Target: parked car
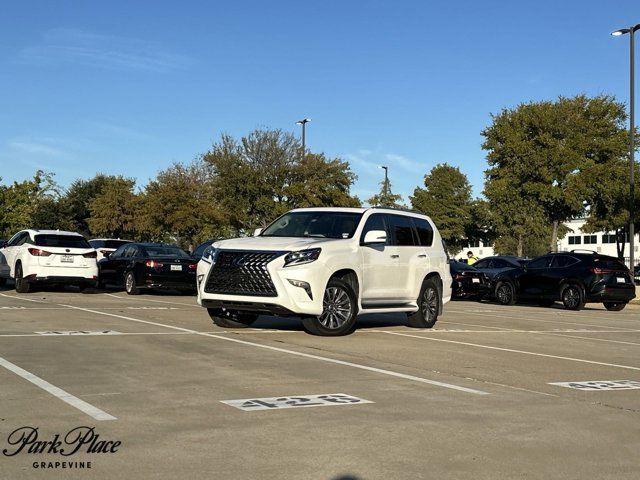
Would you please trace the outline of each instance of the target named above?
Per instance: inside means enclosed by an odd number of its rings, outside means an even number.
[[[453,280],[452,285],[452,298],[481,298],[490,292],[490,283],[484,273],[476,269],[475,267],[459,261],[451,260],[450,265],[451,276]]]
[[[88,242],[92,247],[96,249],[97,253],[97,260],[99,261],[103,258],[108,257],[112,253],[118,248],[123,245],[132,242],[131,240],[115,239],[90,239]]]
[[[173,245],[154,243],[129,243],[121,246],[107,258],[103,258],[98,264],[100,273],[99,278],[100,286],[111,285],[124,286],[126,292],[131,295],[139,294],[142,289],[172,289],[187,293],[195,292],[196,286],[196,271],[197,265],[191,257],[183,250],[177,246]]]
[[[191,254],[191,257],[198,261],[202,258],[204,252],[205,252],[206,248],[212,246],[212,245],[216,240],[217,239],[213,239],[206,241],[197,246]]]
[[[497,256],[485,257],[473,264],[473,267],[485,274],[488,279],[490,280],[494,279],[496,275],[508,269],[521,267],[526,264],[529,260],[514,256],[508,256]]]
[[[307,208],[293,210],[283,215],[253,237],[217,241],[206,253],[198,265],[198,303],[206,308],[214,323],[225,328],[239,328],[249,326],[261,314],[301,317],[304,327],[312,334],[332,336],[347,334],[354,329],[357,315],[369,313],[392,313],[407,312],[410,326],[429,328],[435,324],[443,306],[451,298],[451,278],[445,250],[438,229],[428,217],[406,211],[376,208]]]
[[[535,258],[522,267],[507,270],[497,275],[494,280],[495,296],[499,303],[509,305],[521,300],[534,301],[544,306],[549,306],[559,299],[567,309],[578,310],[584,307],[585,303],[603,303],[606,309],[616,311],[622,310],[631,299],[635,298],[635,288],[629,269],[615,258],[591,252],[574,250],[570,252],[552,253]]]
[[[96,260],[97,254],[84,237],[76,232],[53,230],[45,230],[27,229],[16,233],[0,250],[0,284],[4,284],[10,278],[15,279],[15,290],[20,293],[28,293],[34,284],[51,284],[74,285],[83,289],[88,286],[95,286],[98,278],[98,272]]]
[[[634,275],[635,283],[638,285],[640,285],[640,264],[637,264],[634,268]]]

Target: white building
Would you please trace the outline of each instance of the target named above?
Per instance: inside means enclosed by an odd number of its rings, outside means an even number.
[[[570,251],[576,249],[582,249],[591,250],[606,255],[617,257],[616,242],[615,233],[602,232],[586,233],[581,230],[587,220],[583,219],[577,219],[566,222],[565,224],[569,229],[568,233],[563,238],[558,241],[558,251]],[[494,250],[492,246],[486,246],[480,241],[471,242],[456,257],[466,258],[466,252],[471,251],[479,258],[486,257],[494,255]],[[634,252],[634,259],[640,259],[640,235],[636,234]],[[629,244],[627,240],[624,252],[627,263],[629,255]]]

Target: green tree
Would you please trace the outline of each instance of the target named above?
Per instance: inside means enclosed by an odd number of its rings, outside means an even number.
[[[471,195],[471,187],[467,178],[458,168],[444,163],[435,166],[424,178],[424,188],[417,187],[410,199],[413,209],[430,216],[436,225],[450,252],[455,255],[466,245],[471,229],[473,206]]]
[[[92,178],[87,180],[79,179],[73,181],[67,190],[66,194],[61,200],[59,207],[69,219],[71,229],[80,233],[89,237],[92,233],[89,228],[89,221],[90,213],[89,206],[96,197],[101,194],[105,185],[110,182],[117,181],[117,177],[99,173]]]
[[[258,129],[238,141],[226,134],[201,158],[212,167],[212,184],[221,209],[227,212],[230,224],[237,233],[247,233],[258,227],[263,227],[277,216],[292,208],[311,205],[322,206],[332,206],[336,204],[355,204],[360,201],[354,198],[349,199],[349,188],[355,178],[347,163],[337,159],[328,160],[322,155],[307,154],[304,161],[300,160],[300,144],[292,134],[277,130]]]
[[[93,234],[101,236],[119,238],[133,238],[138,230],[138,223],[137,218],[140,213],[140,199],[134,191],[135,180],[118,176],[107,179],[102,187],[101,192],[92,199],[88,204],[90,215],[88,222],[88,227]]]
[[[142,198],[142,209],[139,226],[145,236],[154,240],[175,242],[190,250],[197,244],[208,239],[222,237],[230,234],[225,230],[227,218],[218,203],[213,186],[211,167],[202,161],[197,161],[187,166],[177,163],[159,173],[155,179],[149,182]]]
[[[551,250],[556,250],[559,228],[562,223],[583,213],[584,188],[581,174],[588,165],[624,155],[625,136],[624,123],[624,107],[609,96],[588,97],[580,95],[570,98],[560,97],[555,101],[533,102],[504,110],[493,118],[493,123],[481,133],[485,138],[483,148],[488,151],[487,158],[490,167],[486,172],[485,194],[491,205],[499,214],[501,223],[510,224],[519,231],[513,234],[518,237],[533,233],[530,228],[539,229],[540,216],[551,226],[549,244]],[[503,201],[509,194],[511,199],[508,206],[498,206],[497,200]]]
[[[374,195],[366,201],[370,206],[377,206],[391,208],[402,208],[406,207],[402,203],[402,196],[399,194],[393,194],[391,187],[391,182],[386,176],[385,179],[380,183],[381,189],[379,193]]]

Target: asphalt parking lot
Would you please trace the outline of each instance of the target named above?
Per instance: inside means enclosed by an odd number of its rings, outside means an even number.
[[[102,442],[120,442],[114,452],[88,453],[86,445],[73,455],[28,452],[28,445],[14,456],[0,455],[0,478],[147,478],[258,479],[499,478],[636,479],[640,474],[640,390],[632,383],[553,385],[560,382],[640,381],[640,306],[630,306],[622,312],[609,312],[597,306],[578,312],[527,306],[505,307],[489,303],[451,302],[434,330],[408,329],[403,315],[361,317],[354,335],[327,339],[308,335],[297,321],[263,317],[251,329],[230,331],[215,327],[193,297],[151,294],[132,297],[120,292],[43,291],[21,295],[7,288],[0,290],[0,449],[13,454],[20,444],[10,445],[9,434],[22,427],[38,427],[38,440],[51,440],[81,426],[92,427]],[[352,397],[332,397],[313,408],[301,408],[314,400],[307,396],[341,393]],[[86,462],[83,469],[56,467],[55,462]],[[221,402],[240,399],[245,411]]]

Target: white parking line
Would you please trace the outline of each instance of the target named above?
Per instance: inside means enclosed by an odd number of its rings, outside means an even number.
[[[377,332],[386,334],[395,335],[431,341],[448,343],[468,346],[507,352],[535,356],[558,359],[582,363],[592,364],[617,368],[640,371],[640,367],[630,366],[589,360],[541,353],[492,346],[467,342],[442,339],[388,331],[381,330],[377,330]]]
[[[208,333],[199,332],[186,328],[133,318],[70,305],[60,304],[63,306],[73,309],[101,315],[114,317],[130,321],[154,325],[186,332],[217,339],[292,355],[350,367],[381,374],[427,384],[478,395],[490,395],[487,392],[415,376],[355,363],[340,360],[271,346]]]
[[[0,357],[0,365],[42,389],[58,398],[66,403],[99,421],[116,420],[117,418],[80,399],[57,387],[44,380],[39,377]]]
[[[19,296],[14,296],[1,293],[0,292],[0,296],[17,300],[39,303],[48,303],[48,302],[41,300],[31,299]]]
[[[188,304],[187,303],[175,302],[155,300],[146,298],[135,297],[135,298],[128,296],[121,296],[109,293],[105,293],[104,295],[123,300],[139,301],[161,303],[165,304],[178,305],[201,308],[196,302]]]

